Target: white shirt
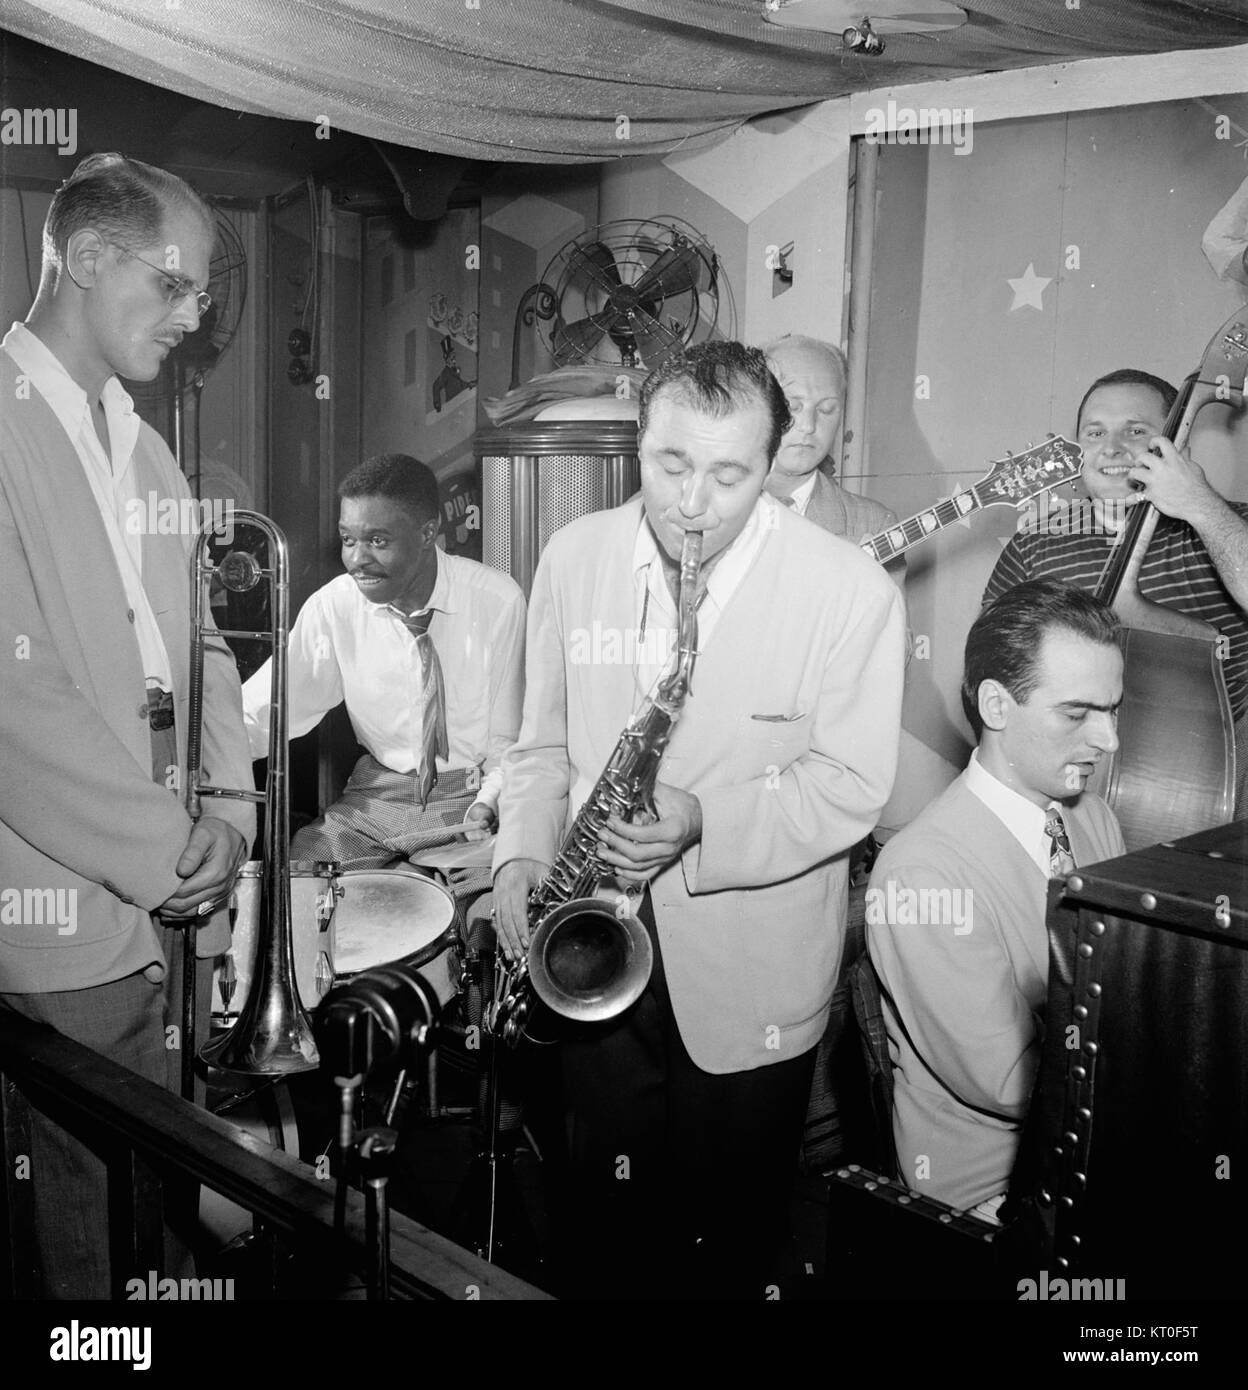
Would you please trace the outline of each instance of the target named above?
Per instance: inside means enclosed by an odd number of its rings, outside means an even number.
[[[973,752],[965,774],[967,787],[1002,823],[1048,880],[1051,875],[1051,841],[1044,828],[1050,809],[1061,806],[1052,800],[1046,808],[1040,807],[1003,783],[981,765],[977,749]]]
[[[656,541],[643,512],[633,557],[635,604],[637,619],[634,710],[645,699],[670,668],[677,649],[678,618]],[[705,596],[698,609],[698,650],[705,646],[729,600],[757,555],[769,516],[773,527],[776,515],[768,510],[783,506],[768,494],[761,494],[740,533],[718,559],[707,580]]]
[[[424,758],[421,666],[415,637],[392,609],[364,598],[353,578],[343,573],[309,597],[292,627],[289,640],[289,737],[298,737],[315,727],[326,713],[344,700],[357,739],[376,760],[397,773],[418,773]],[[486,774],[477,799],[495,808],[502,778],[501,759],[519,734],[523,691],[525,604],[519,588],[509,577],[476,562],[437,552],[437,576],[428,605],[434,611],[427,631],[438,655],[444,679],[449,758],[438,760],[438,771],[483,766]],[[254,758],[268,756],[270,666],[268,662],[243,685],[244,720]]]
[[[791,509],[799,515],[805,516],[807,508],[813,494],[817,478],[818,469],[814,469],[807,477],[790,495],[792,503]]]
[[[146,515],[146,503],[138,497],[133,456],[141,425],[131,399],[114,375],[106,381],[100,396],[107,422],[111,458],[106,454],[93,424],[91,404],[84,389],[74,380],[54,353],[23,324],[14,323],[1,344],[49,405],[75,448],[97,503],[125,591],[128,608],[134,613],[134,626],[147,683],[171,692],[172,680],[168,655],[153,611],[142,583],[142,531],[126,524],[130,515]]]

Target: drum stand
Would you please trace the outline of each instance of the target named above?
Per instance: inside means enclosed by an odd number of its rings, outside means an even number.
[[[488,1050],[485,1097],[482,1116],[483,1141],[471,1164],[457,1203],[462,1242],[491,1264],[509,1255],[524,1255],[536,1248],[536,1241],[525,1218],[512,1167],[513,1155],[500,1143],[502,1107],[501,1062],[504,1044],[479,1022],[480,1035]],[[493,951],[469,950],[465,960],[465,978],[484,987],[483,980],[493,977]]]
[[[501,1090],[499,1082],[501,1040],[491,1034],[489,1046],[490,1052],[487,1075],[486,1106],[486,1150],[483,1160],[488,1214],[482,1256],[488,1262],[494,1262],[497,1234],[499,1159],[499,1126],[501,1106]]]

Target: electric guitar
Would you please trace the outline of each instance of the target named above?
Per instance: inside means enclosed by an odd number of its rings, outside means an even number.
[[[1079,477],[1082,470],[1083,454],[1079,446],[1060,436],[1050,436],[1046,442],[1017,455],[1008,452],[1005,459],[995,461],[989,473],[977,483],[904,520],[897,525],[861,542],[861,548],[879,562],[885,563],[921,543],[944,528],[990,505],[1010,505],[1020,509],[1031,499]]]

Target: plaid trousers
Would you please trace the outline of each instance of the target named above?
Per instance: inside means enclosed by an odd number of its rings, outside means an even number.
[[[336,860],[344,870],[384,868],[398,860],[409,861],[422,851],[452,842],[480,785],[478,768],[442,771],[425,807],[420,806],[420,779],[416,774],[394,772],[366,753],[357,762],[342,795],[317,820],[299,830],[291,840],[291,860]],[[488,866],[472,877],[456,883],[454,893],[460,901],[491,887]]]

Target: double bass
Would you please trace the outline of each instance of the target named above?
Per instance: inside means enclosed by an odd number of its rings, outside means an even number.
[[[1118,722],[1119,750],[1101,763],[1089,786],[1107,801],[1118,817],[1128,851],[1227,822],[1233,816],[1235,784],[1234,724],[1223,671],[1228,641],[1212,624],[1147,599],[1140,591],[1140,573],[1160,515],[1150,502],[1134,504],[1094,591],[1116,611],[1123,624],[1124,694]],[[1183,449],[1198,411],[1211,402],[1242,404],[1248,366],[1248,308],[1241,308],[1214,334],[1198,370],[1185,379],[1162,431],[1177,449]]]

